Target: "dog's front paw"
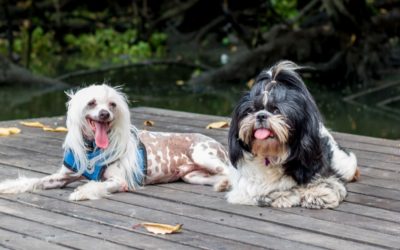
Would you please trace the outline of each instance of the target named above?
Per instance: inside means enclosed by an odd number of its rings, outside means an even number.
[[[281,208],[287,208],[297,206],[299,205],[301,200],[300,195],[297,191],[293,190],[289,190],[291,191],[281,191],[270,194],[270,197],[274,200],[271,204],[272,207]]]
[[[79,190],[79,186],[78,188],[74,190],[74,192],[70,194],[69,199],[71,201],[81,201],[90,199],[83,193],[83,192]]]
[[[262,195],[264,196],[260,196],[256,198],[255,197],[256,203],[256,205],[262,207],[267,206],[271,206],[272,200],[268,195]]]
[[[330,208],[334,208],[338,206],[339,204],[339,199],[337,195],[331,190],[326,190],[326,192],[321,192],[317,194],[316,194],[312,192],[306,192],[303,196],[301,200],[301,206],[306,208],[319,209]]]
[[[90,200],[94,200],[101,199],[101,198],[109,196],[110,193],[107,191],[106,184],[103,182],[98,182],[92,181],[76,188],[73,193],[69,196],[69,200],[74,201]]]

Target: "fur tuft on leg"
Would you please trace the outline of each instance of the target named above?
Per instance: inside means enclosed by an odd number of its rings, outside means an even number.
[[[5,194],[15,194],[27,192],[31,192],[37,189],[40,189],[40,185],[38,185],[40,182],[40,178],[29,178],[22,176],[17,179],[12,179],[6,180],[0,183],[0,193]]]

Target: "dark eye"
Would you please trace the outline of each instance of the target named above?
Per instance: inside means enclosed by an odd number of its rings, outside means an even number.
[[[278,108],[274,108],[272,112],[275,116],[276,115],[280,113],[280,112]]]
[[[117,106],[116,103],[112,102],[109,103],[109,104],[111,108],[115,108]]]
[[[90,100],[92,101],[88,102],[87,106],[92,107],[96,106],[96,100]]]

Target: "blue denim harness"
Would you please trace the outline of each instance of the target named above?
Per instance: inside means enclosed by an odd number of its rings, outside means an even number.
[[[134,179],[137,184],[141,185],[144,183],[144,179],[147,173],[147,153],[145,147],[142,142],[139,141],[138,150],[138,157],[137,155],[138,162],[142,175],[138,176],[134,175]],[[97,161],[95,165],[92,167],[94,171],[90,173],[87,169],[81,174],[89,180],[93,180],[97,181],[101,180],[106,169],[111,163],[107,165],[101,161]],[[71,170],[75,172],[79,171],[80,167],[75,160],[72,150],[69,149],[65,151],[64,158],[64,165]],[[99,155],[104,151],[97,147],[94,141],[88,142],[85,143],[88,149],[86,152],[89,161]]]

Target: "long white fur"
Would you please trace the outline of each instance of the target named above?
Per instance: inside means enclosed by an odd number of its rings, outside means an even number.
[[[135,183],[134,176],[141,176],[140,170],[137,166],[137,131],[135,127],[131,125],[129,108],[127,104],[126,96],[117,89],[104,85],[94,85],[80,90],[73,94],[69,94],[70,100],[68,103],[67,121],[68,133],[63,145],[64,150],[71,149],[77,162],[81,166],[78,175],[87,170],[87,166],[92,165],[97,161],[101,161],[108,164],[119,160],[119,167],[123,169],[130,190],[134,190],[139,186]],[[82,131],[93,136],[93,132],[83,117],[86,106],[92,99],[96,99],[97,103],[96,110],[103,109],[108,110],[108,102],[112,100],[116,103],[116,108],[109,135],[110,144],[103,154],[89,162],[86,156],[86,149],[82,135]]]
[[[65,150],[69,149],[73,152],[75,159],[82,166],[76,174],[64,166],[57,173],[41,178],[31,178],[21,177],[17,179],[4,181],[0,183],[0,193],[15,193],[30,192],[35,190],[62,187],[69,183],[81,178],[81,174],[86,170],[91,171],[86,167],[98,160],[106,164],[112,163],[106,170],[104,174],[106,181],[102,182],[96,182],[92,181],[78,188],[70,196],[70,200],[98,199],[116,191],[134,190],[140,186],[135,182],[135,177],[141,177],[142,173],[138,167],[137,150],[137,131],[135,127],[131,125],[130,118],[130,114],[126,98],[117,88],[113,88],[104,84],[102,85],[93,85],[80,90],[74,93],[73,92],[67,93],[70,98],[68,103],[67,122],[68,131],[63,146]],[[89,161],[86,156],[86,149],[82,132],[93,137],[94,135],[92,130],[86,121],[86,116],[89,112],[96,113],[101,109],[105,109],[110,111],[113,118],[109,135],[109,146],[104,152],[103,156],[98,157]],[[88,110],[87,103],[94,99],[97,101],[96,110]],[[109,110],[109,103],[111,101],[115,102],[117,108],[113,111]]]

